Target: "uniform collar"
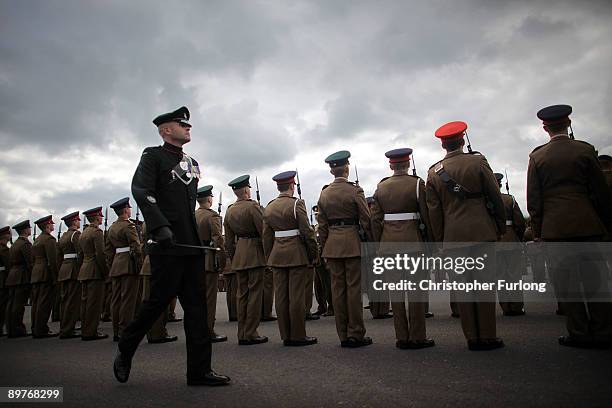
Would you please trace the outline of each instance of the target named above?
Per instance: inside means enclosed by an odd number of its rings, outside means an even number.
[[[178,147],[169,143],[165,142],[162,147],[165,150],[178,155],[183,155],[183,149],[180,147]]]
[[[342,177],[336,177],[334,180],[334,182],[348,182],[348,178]]]
[[[448,158],[456,156],[463,154],[463,151],[459,149],[460,150],[457,150],[450,152],[446,154],[445,159]]]
[[[568,134],[564,134],[560,133],[562,134],[557,134],[550,137],[550,140],[553,141],[558,140],[569,139],[569,135]]]
[[[280,192],[279,197],[292,197],[294,196],[288,193],[284,192],[282,193],[281,194]]]

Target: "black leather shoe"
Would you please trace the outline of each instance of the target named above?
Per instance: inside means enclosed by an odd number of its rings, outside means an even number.
[[[167,335],[167,336],[156,339],[148,340],[148,343],[151,344],[159,344],[164,343],[173,342],[178,340],[178,336],[174,335],[173,336]]]
[[[305,318],[306,321],[319,320],[320,318],[320,316],[319,315],[308,313]]]
[[[62,339],[67,339],[80,338],[81,336],[81,334],[74,332],[72,332],[72,333],[64,335],[60,335],[59,338]]]
[[[211,342],[214,343],[220,342],[224,342],[228,340],[227,336],[223,335],[213,334],[211,337]]]
[[[389,313],[384,313],[386,314],[382,314],[374,316],[373,319],[384,319],[393,318],[393,315]]]
[[[521,311],[507,311],[503,312],[503,315],[506,316],[521,316],[525,315],[525,311],[523,310]]]
[[[569,347],[580,348],[594,348],[594,344],[592,341],[579,339],[571,336],[561,336],[558,340],[559,344],[563,346]]]
[[[284,340],[283,342],[284,346],[298,347],[302,346],[306,346],[316,344],[318,340],[317,339],[316,337],[305,337],[304,339],[294,340]]]
[[[468,346],[469,350],[476,351],[480,351],[491,350],[504,347],[504,343],[502,339],[498,338],[492,339],[486,339],[472,340],[468,340]]]
[[[81,340],[84,341],[92,341],[104,339],[108,338],[110,336],[107,334],[97,333],[96,335],[92,336],[81,336]]]
[[[425,314],[425,318],[430,318],[434,317],[434,313],[430,312],[426,312]]]
[[[59,336],[59,333],[55,333],[55,332],[50,331],[46,333],[41,335],[35,335],[31,336],[35,339],[38,339],[55,337]]]
[[[113,338],[113,342],[119,342],[120,340],[120,336],[116,335],[114,335]]]
[[[113,369],[114,375],[118,382],[123,383],[127,382],[130,375],[132,358],[129,358],[123,354],[118,350],[113,363]]]
[[[227,376],[218,374],[211,370],[210,372],[206,373],[203,377],[199,378],[194,378],[187,380],[187,386],[216,386],[229,385],[231,379]]]
[[[373,343],[371,338],[369,337],[364,337],[364,338],[360,340],[353,337],[349,337],[346,341],[341,341],[341,347],[348,348],[356,348],[370,345]]]
[[[239,345],[251,345],[260,344],[268,342],[268,338],[265,336],[259,336],[257,337],[252,339],[244,340],[239,340]]]
[[[319,316],[324,314],[327,311],[323,309],[316,309],[318,310],[311,314],[314,315]]]
[[[268,316],[270,317],[262,318],[261,317],[261,321],[264,322],[277,321],[277,317],[273,316]]]

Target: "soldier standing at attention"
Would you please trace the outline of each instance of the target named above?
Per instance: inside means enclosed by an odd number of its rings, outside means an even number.
[[[206,250],[206,255],[204,269],[201,274],[200,279],[205,280],[205,287],[201,286],[203,299],[207,302],[208,317],[207,320],[212,342],[222,342],[227,341],[227,336],[217,334],[214,330],[218,289],[219,272],[224,270],[226,262],[225,247],[222,232],[222,225],[221,216],[211,208],[213,203],[212,185],[208,185],[198,189],[197,198],[199,206],[195,214],[200,239],[203,245],[218,248],[220,251]]]
[[[444,242],[444,250],[455,246],[447,243],[478,243],[495,242],[505,231],[505,214],[502,200],[495,177],[485,157],[468,147],[469,153],[463,153],[464,139],[468,124],[457,121],[448,123],[436,130],[435,136],[440,139],[447,153],[443,160],[430,167],[426,187],[427,204],[434,242]],[[503,341],[496,337],[495,293],[479,291],[475,296],[479,297],[478,301],[466,300],[458,302],[462,328],[470,350],[488,350],[503,347]],[[459,249],[461,256],[481,256],[479,245]]]
[[[408,174],[412,149],[408,148],[401,148],[388,151],[384,154],[389,160],[389,166],[394,175],[382,179],[378,184],[372,200],[371,213],[373,241],[378,242],[409,242],[420,243],[426,241],[431,234],[425,191],[425,184],[421,178]],[[403,292],[401,301],[391,300],[396,338],[396,347],[403,349],[418,349],[435,346],[434,340],[426,338],[426,325],[425,316],[427,304],[425,294],[418,292],[410,292],[407,316]],[[419,254],[425,250],[425,246],[415,244],[415,248],[419,247]]]
[[[228,207],[224,221],[227,251],[231,259],[231,268],[236,271],[237,285],[237,300],[238,334],[239,345],[248,345],[264,343],[268,341],[267,336],[260,336],[257,331],[259,325],[262,309],[263,283],[264,270],[266,265],[261,236],[263,231],[263,215],[261,207],[256,201],[251,200],[251,188],[249,182],[250,175],[243,175],[233,180],[228,184],[233,190],[237,198],[236,202]]]
[[[5,285],[9,290],[9,303],[7,306],[7,334],[9,338],[30,336],[23,322],[26,302],[30,294],[31,283],[30,282],[33,263],[32,254],[32,245],[29,239],[32,231],[29,220],[25,220],[13,226],[19,236],[15,242],[9,249],[9,270]]]
[[[31,277],[32,289],[31,299],[32,301],[31,316],[33,333],[32,334],[33,338],[45,338],[58,336],[58,334],[49,330],[48,323],[55,298],[54,295],[58,274],[58,263],[56,239],[50,234],[54,229],[54,223],[50,214],[36,221],[35,224],[40,228],[41,233],[36,239],[32,247],[32,253],[34,260]]]
[[[287,171],[276,175],[272,178],[277,184],[279,196],[268,204],[264,212],[263,244],[268,266],[272,269],[274,276],[276,307],[280,335],[285,346],[305,346],[317,343],[317,338],[306,336],[304,309],[305,285],[312,273],[312,266],[317,257],[317,244],[313,230],[309,224],[304,201],[295,197],[295,171]]]
[[[524,217],[521,210],[515,199],[512,195],[501,193],[503,203],[506,217],[506,232],[502,236],[499,242],[506,243],[515,243],[500,246],[496,254],[496,271],[498,279],[503,279],[509,282],[518,282],[526,270],[525,260],[522,249],[519,243],[523,241],[526,225]],[[511,291],[500,289],[498,293],[499,304],[502,309],[504,316],[520,316],[525,314],[524,307],[523,295],[522,291]],[[494,173],[500,189],[502,188],[502,182],[504,175],[500,173]]]
[[[83,254],[79,242],[81,236],[79,211],[67,215],[62,218],[68,229],[61,237],[58,244],[59,252],[59,258],[62,262],[58,275],[58,283],[60,284],[61,300],[60,339],[67,339],[81,337],[81,334],[75,331],[76,323],[80,319],[81,303],[81,284],[78,280],[78,274],[83,262]]]
[[[567,105],[555,105],[541,109],[537,114],[550,138],[549,142],[533,150],[530,155],[527,185],[527,206],[531,217],[534,239],[550,242],[547,246],[549,269],[556,287],[561,309],[566,316],[568,336],[560,336],[559,343],[564,346],[575,347],[612,347],[612,303],[601,299],[602,295],[609,299],[607,282],[598,281],[605,276],[600,255],[587,257],[581,250],[580,243],[589,243],[588,247],[595,247],[612,228],[612,199],[593,146],[583,141],[574,140],[573,134],[567,134],[571,124],[569,117],[573,109]],[[577,301],[577,297],[584,298],[586,301]]]
[[[133,320],[139,301],[139,274],[142,262],[141,246],[135,224],[130,220],[131,208],[128,196],[110,205],[118,217],[108,230],[105,245],[105,249],[112,286],[112,299],[111,303],[113,334],[113,341],[119,341],[123,329]]]
[[[102,211],[102,207],[97,207],[83,212],[89,223],[81,235],[79,242],[81,248],[83,252],[83,262],[78,275],[78,279],[82,286],[81,306],[82,314],[82,334],[81,339],[84,341],[90,341],[108,338],[108,335],[98,332],[99,323],[104,300],[105,283],[108,276],[108,269],[104,249],[104,234],[100,226],[103,218]]]
[[[176,110],[158,116],[152,121],[164,142],[162,146],[145,148],[132,180],[132,194],[143,214],[150,238],[146,243],[151,267],[151,285],[149,298],[141,304],[135,319],[123,330],[113,365],[113,371],[116,379],[123,383],[128,382],[133,357],[141,341],[172,300],[178,295],[184,312],[184,323],[187,353],[187,385],[223,385],[229,383],[229,378],[215,373],[211,368],[211,343],[207,323],[207,308],[199,290],[198,277],[204,268],[204,254],[198,234],[195,216],[195,204],[200,171],[197,161],[184,153],[182,146],[191,140],[190,111],[184,106]]]
[[[364,336],[366,331],[363,320],[361,285],[361,248],[360,227],[362,228],[366,239],[371,241],[370,216],[363,190],[358,186],[348,181],[350,151],[339,151],[327,157],[325,161],[330,167],[330,172],[334,177],[334,181],[329,185],[323,187],[317,204],[319,209],[318,219],[319,225],[319,234],[322,248],[322,255],[326,260],[331,275],[332,297],[337,331],[342,347],[356,348],[372,344],[372,338]]]
[[[6,314],[9,297],[9,290],[5,285],[9,267],[9,248],[7,245],[11,237],[10,226],[0,228],[0,338],[5,335],[4,329],[7,313]]]
[[[155,344],[171,342],[178,340],[178,336],[174,335],[172,336],[168,334],[166,327],[168,320],[169,309],[165,309],[146,334],[148,343]],[[144,259],[140,274],[142,281],[142,297],[141,302],[149,301],[151,294],[151,266],[148,254]],[[148,238],[146,226],[146,223],[142,222],[142,235],[143,239],[141,243],[141,252],[145,254],[145,243]]]

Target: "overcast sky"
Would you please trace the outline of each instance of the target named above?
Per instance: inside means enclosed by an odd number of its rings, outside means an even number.
[[[263,205],[277,195],[271,176],[281,171],[299,168],[306,205],[315,205],[321,187],[332,179],[323,158],[337,150],[350,150],[366,195],[372,195],[379,180],[390,173],[384,151],[399,147],[413,147],[419,176],[426,177],[427,168],[444,156],[434,133],[439,126],[454,119],[468,122],[472,146],[486,155],[494,171],[508,171],[511,189],[525,213],[526,171],[529,151],[548,140],[535,114],[541,107],[562,102],[574,106],[572,121],[576,138],[590,142],[602,153],[612,153],[608,122],[611,115],[612,7],[608,1],[322,1],[318,2],[238,1],[14,1],[0,0],[0,225],[52,214],[58,219],[69,212],[109,204],[130,193],[130,181],[144,147],[161,144],[151,118],[185,105],[192,111],[192,140],[184,150],[199,161],[203,176],[200,185],[213,184],[216,197],[222,189],[224,209],[235,199],[226,182],[245,172],[258,177]]]

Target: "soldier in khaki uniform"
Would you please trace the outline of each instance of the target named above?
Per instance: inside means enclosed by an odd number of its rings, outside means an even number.
[[[485,157],[475,152],[463,153],[465,131],[468,125],[463,122],[458,121],[448,123],[439,128],[434,135],[442,141],[442,147],[448,152],[443,160],[433,165],[429,170],[426,190],[428,209],[434,242],[444,242],[443,248],[445,252],[454,245],[448,243],[459,242],[463,243],[494,242],[505,232],[505,214],[502,200],[496,180]],[[503,341],[496,337],[495,292],[479,292],[474,294],[479,297],[479,301],[459,301],[458,305],[462,327],[470,350],[487,350],[503,347]],[[479,246],[461,248],[461,256],[481,256]],[[486,277],[493,280],[494,275]]]
[[[111,304],[113,331],[113,341],[119,341],[122,332],[129,322],[133,320],[139,303],[139,274],[142,263],[141,245],[135,225],[130,219],[131,215],[131,209],[128,196],[110,205],[119,218],[111,226],[107,232],[105,246],[106,257],[112,284],[112,300]]]
[[[361,270],[360,225],[363,230],[366,239],[371,241],[370,216],[363,190],[358,186],[348,181],[350,151],[339,151],[327,157],[325,161],[330,167],[330,172],[335,178],[331,184],[323,187],[318,201],[319,215],[318,213],[319,233],[322,248],[322,255],[326,260],[331,275],[332,297],[337,331],[342,347],[360,347],[372,344],[372,339],[364,336],[366,331],[363,321],[361,286]]]
[[[431,235],[430,225],[425,192],[425,184],[421,178],[408,174],[412,149],[408,148],[401,148],[386,152],[385,156],[389,159],[389,165],[394,175],[382,179],[378,184],[372,200],[371,213],[373,241],[378,242],[411,242],[420,243],[426,241]],[[392,305],[397,347],[401,349],[418,349],[435,346],[434,340],[426,338],[426,327],[425,316],[427,304],[425,294],[420,292],[409,293],[408,316],[406,312],[404,293],[401,294],[402,302],[392,298]],[[418,245],[420,254],[425,250],[425,245]]]
[[[502,236],[499,242],[504,243],[515,243],[507,246],[501,245],[496,255],[496,260],[497,264],[496,268],[497,278],[513,282],[519,281],[526,270],[525,260],[522,249],[519,245],[523,240],[526,227],[525,223],[525,219],[520,208],[515,199],[512,195],[501,193],[503,203],[506,217],[506,232]],[[524,307],[523,295],[522,291],[509,291],[502,289],[498,291],[498,300],[504,316],[520,316],[525,314]],[[494,173],[501,190],[504,175],[500,173]]]
[[[33,264],[32,253],[32,245],[29,239],[32,231],[29,220],[25,220],[13,226],[19,236],[13,245],[9,248],[9,270],[5,285],[9,290],[9,302],[7,306],[7,334],[9,338],[30,336],[23,322],[26,303],[30,295],[31,285],[30,283]]]
[[[45,338],[58,336],[58,334],[49,330],[48,323],[55,298],[54,293],[58,275],[58,262],[56,238],[50,234],[54,229],[54,223],[50,214],[36,221],[35,224],[40,228],[41,233],[35,241],[32,247],[32,253],[34,261],[31,277],[32,290],[31,295],[32,306],[31,311],[31,315],[33,334],[33,338]]]
[[[0,337],[5,336],[4,328],[7,314],[6,312],[9,299],[9,289],[4,285],[8,274],[9,264],[9,248],[7,245],[11,237],[10,225],[5,227],[0,228]]]
[[[81,337],[81,334],[75,330],[76,324],[80,318],[81,302],[81,284],[78,280],[78,275],[83,259],[83,254],[80,247],[79,242],[81,234],[80,230],[80,222],[79,211],[67,215],[62,218],[68,229],[61,237],[58,243],[58,258],[62,261],[58,275],[58,282],[60,286],[61,300],[60,339],[67,339]]]
[[[281,339],[285,346],[305,346],[317,343],[317,338],[306,336],[304,309],[305,301],[305,282],[309,281],[312,271],[312,266],[317,256],[317,245],[313,230],[309,224],[304,201],[293,196],[295,191],[295,171],[289,171],[278,174],[273,178],[280,193],[278,198],[271,201],[267,206],[264,212],[263,243],[268,266],[273,270],[275,287],[276,311]]]
[[[225,269],[226,260],[224,240],[222,234],[222,223],[221,216],[211,208],[213,203],[212,185],[207,185],[197,190],[197,199],[199,206],[195,213],[199,236],[204,246],[208,246],[219,248],[219,251],[207,250],[205,256],[205,267],[201,277],[206,284],[201,288],[203,296],[207,303],[208,320],[207,320],[212,342],[222,342],[227,341],[227,336],[217,334],[214,329],[218,289],[219,272]]]
[[[369,301],[368,307],[373,319],[384,319],[391,318],[394,316],[390,312],[390,302],[388,301],[377,302]],[[371,197],[366,197],[366,201],[368,205],[368,208],[371,213],[373,201],[373,197],[369,196]]]
[[[238,333],[239,345],[247,345],[264,343],[268,341],[267,336],[260,336],[257,331],[260,320],[262,308],[263,280],[265,261],[261,237],[263,228],[263,216],[261,207],[257,202],[250,199],[251,195],[249,180],[249,175],[243,175],[233,180],[228,184],[233,190],[237,198],[236,202],[228,207],[224,222],[227,252],[231,259],[231,268],[236,271],[237,285],[237,301]]]
[[[555,105],[540,110],[536,116],[543,121],[544,129],[550,136],[551,141],[531,151],[528,171],[527,200],[535,241],[541,240],[551,242],[547,247],[549,267],[564,314],[569,335],[560,337],[559,342],[562,346],[579,347],[612,347],[612,303],[601,299],[602,295],[609,299],[608,282],[592,281],[605,275],[600,256],[586,258],[586,254],[579,254],[579,249],[568,242],[595,243],[589,246],[595,247],[612,228],[612,200],[593,145],[573,139],[573,134],[569,134],[571,107],[567,105]],[[578,301],[571,299],[578,296],[586,301]]]
[[[105,282],[109,274],[104,249],[104,233],[99,227],[102,222],[102,207],[97,207],[83,212],[89,223],[83,232],[79,241],[83,254],[83,263],[79,272],[78,279],[82,285],[82,295],[81,299],[82,305],[82,341],[90,341],[108,338],[108,335],[98,332],[98,328],[104,299]]]
[[[231,262],[226,262],[226,266],[223,272],[223,276],[225,280],[226,284],[226,301],[228,312],[228,319],[230,322],[238,320],[237,315],[237,283],[236,272],[231,267]],[[226,254],[227,257],[227,251]]]
[[[169,308],[166,308],[154,323],[146,334],[148,343],[153,344],[172,342],[178,340],[178,336],[174,335],[169,335],[166,326],[168,319]],[[140,274],[142,281],[142,302],[149,300],[151,291],[151,266],[149,256],[146,255],[143,262]],[[145,248],[148,237],[145,222],[142,225],[142,235],[143,239],[141,243],[141,252],[145,254]]]

